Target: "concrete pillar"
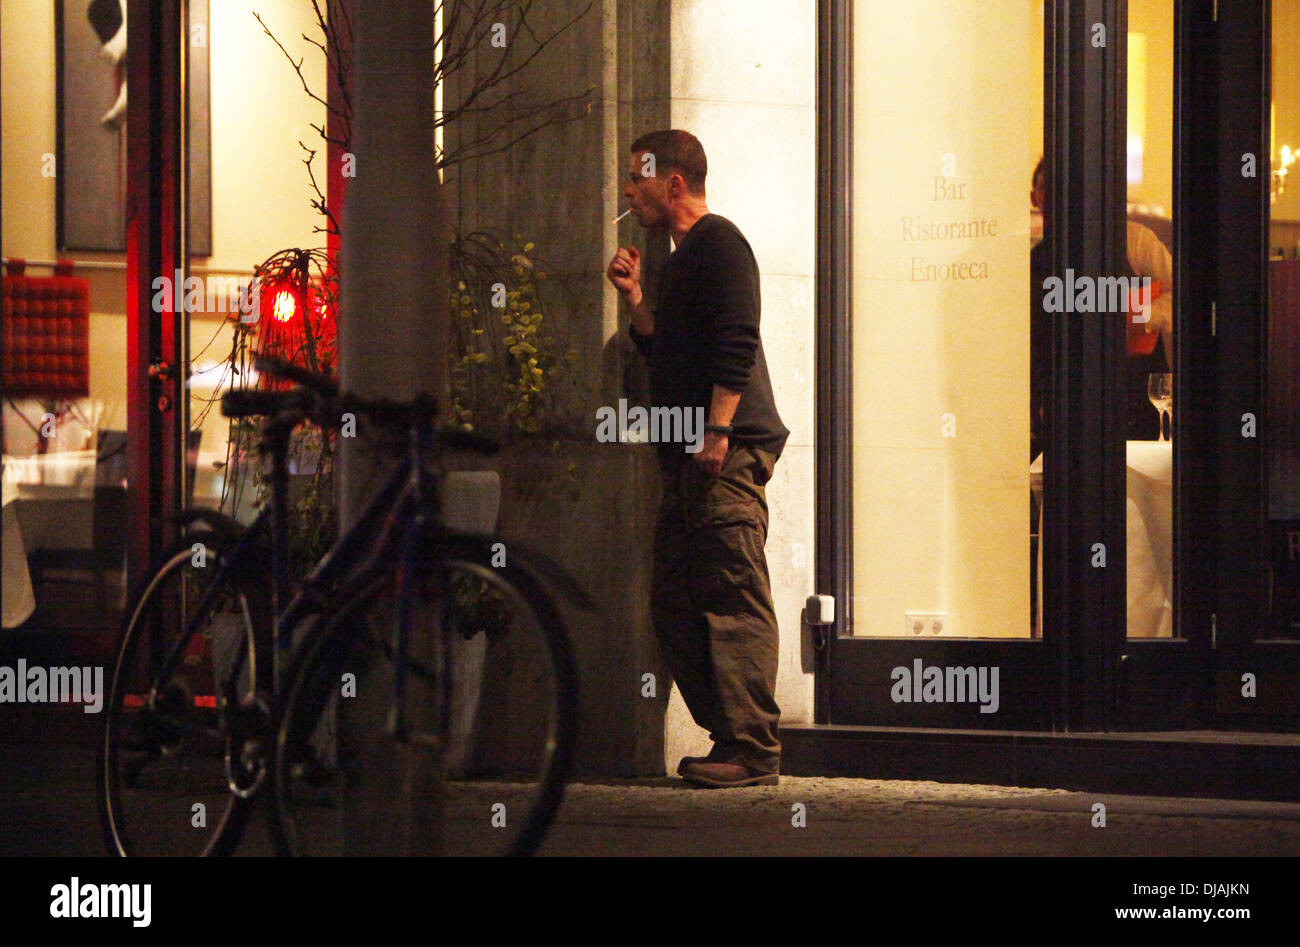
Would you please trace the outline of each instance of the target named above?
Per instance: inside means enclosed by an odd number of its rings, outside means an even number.
[[[594,406],[644,398],[645,367],[627,339],[627,317],[602,272],[616,245],[636,244],[643,254],[643,281],[653,299],[660,270],[671,249],[666,235],[643,231],[630,216],[614,228],[629,144],[644,131],[682,127],[700,136],[709,157],[709,207],[739,224],[755,249],[762,277],[764,344],[779,409],[792,434],[768,493],[771,516],[767,555],[782,638],[777,697],[786,721],[812,721],[812,679],[801,637],[800,609],[813,584],[813,448],[815,185],[815,2],[802,0],[599,0],[573,29],[518,76],[518,90],[534,101],[594,89],[592,113],[575,122],[546,128],[506,152],[449,169],[459,229],[524,234],[551,263],[552,281],[570,294],[548,314],[560,320],[597,384],[575,395],[582,432],[552,461],[504,460],[502,531],[551,553],[594,594],[602,610],[596,617],[568,611],[582,686],[582,728],[576,770],[585,777],[673,772],[681,755],[708,750],[708,741],[676,696],[643,697],[643,674],[666,680],[649,620],[650,542],[660,482],[651,447],[594,444]],[[541,12],[540,35],[584,9],[587,0],[554,0]],[[447,134],[473,141],[497,118],[489,114],[460,121]],[[558,485],[550,497],[520,500],[515,488],[539,479]],[[566,463],[576,462],[580,481],[576,500],[562,496]],[[452,81],[469,82],[473,68]]]
[[[445,388],[447,231],[433,155],[433,4],[375,0],[357,5],[354,14],[354,85],[353,142],[356,175],[349,183],[342,224],[339,366],[343,387],[360,395],[403,399],[421,391],[441,395]],[[369,669],[357,668],[357,698],[340,701],[339,748],[345,783],[346,854],[417,854],[436,849],[437,810],[433,805],[434,782],[421,757],[380,738],[389,704],[387,662],[380,660]],[[341,527],[347,529],[377,486],[384,463],[367,453],[370,430],[364,418],[357,418],[357,437],[341,439],[339,458]],[[434,703],[418,693],[413,679],[409,707]]]

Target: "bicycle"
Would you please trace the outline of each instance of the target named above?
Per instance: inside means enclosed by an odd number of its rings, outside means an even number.
[[[270,462],[271,500],[248,528],[213,510],[188,510],[179,518],[190,529],[143,584],[127,614],[111,684],[97,776],[99,810],[107,847],[113,854],[230,854],[243,835],[252,806],[269,786],[271,838],[280,854],[342,851],[342,818],[337,797],[355,771],[355,759],[331,760],[332,739],[322,731],[342,698],[388,692],[386,737],[418,756],[435,795],[445,796],[447,784],[479,792],[483,777],[534,777],[521,805],[506,806],[513,832],[472,832],[472,844],[498,843],[507,855],[534,851],[560,804],[576,737],[576,678],[566,629],[541,580],[580,608],[594,608],[585,591],[549,558],[512,542],[507,551],[496,538],[453,532],[442,527],[439,476],[426,468],[448,448],[488,452],[496,446],[474,433],[431,429],[437,406],[427,398],[404,404],[340,394],[336,381],[272,359],[258,359],[258,369],[296,383],[292,391],[235,391],[223,397],[223,412],[236,417],[266,415],[261,443]],[[287,574],[288,446],[290,433],[305,420],[335,424],[345,410],[364,416],[381,428],[405,427],[407,451],[363,511],[290,597]],[[547,686],[521,695],[520,675],[491,668],[489,700],[466,701],[475,681],[455,669],[467,642],[486,638],[491,630],[494,650],[523,658]],[[481,628],[465,599],[506,603],[505,617]],[[430,696],[411,723],[410,679]],[[520,753],[519,725],[532,719],[540,725]],[[433,642],[432,658],[412,656],[412,643]],[[433,619],[428,635],[412,635],[416,616]],[[517,712],[530,695],[529,717]],[[338,684],[349,674],[352,693]]]

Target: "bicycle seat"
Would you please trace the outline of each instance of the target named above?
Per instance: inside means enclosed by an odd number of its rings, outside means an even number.
[[[430,424],[436,421],[439,411],[439,405],[431,396],[419,395],[413,401],[399,401],[382,398],[377,399],[364,397],[351,392],[341,394],[340,400],[343,409],[365,414],[377,423],[394,426],[408,426]]]
[[[252,416],[272,416],[288,411],[305,411],[310,407],[304,400],[302,393],[294,390],[286,391],[271,391],[248,389],[236,389],[225,392],[221,400],[221,411],[224,416],[232,418],[240,418]]]

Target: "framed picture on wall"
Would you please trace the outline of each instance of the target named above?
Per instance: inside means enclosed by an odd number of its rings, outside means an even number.
[[[126,54],[127,45],[126,0],[56,0],[57,110],[57,240],[59,250],[125,252],[126,136],[127,107]],[[190,33],[186,49],[189,68],[188,178],[189,248],[193,256],[211,255],[211,176],[208,0],[189,0]]]

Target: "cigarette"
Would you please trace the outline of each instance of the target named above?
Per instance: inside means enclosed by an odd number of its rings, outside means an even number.
[[[617,223],[633,211],[630,207],[617,217],[613,219],[612,223]]]

